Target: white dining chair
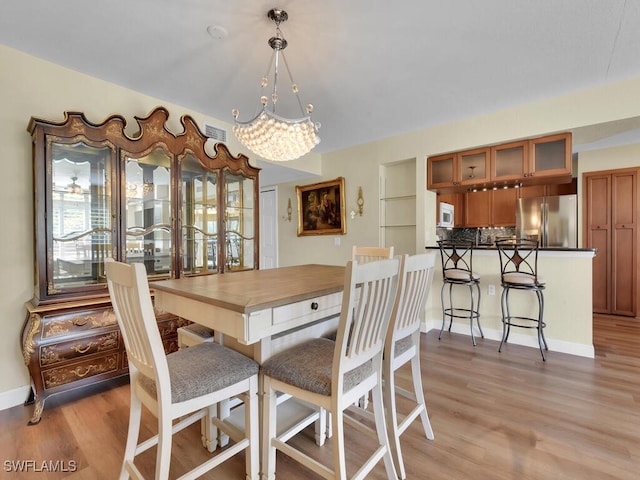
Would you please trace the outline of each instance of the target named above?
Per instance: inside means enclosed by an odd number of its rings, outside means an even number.
[[[387,426],[396,470],[400,479],[406,479],[406,474],[400,444],[400,437],[416,418],[420,418],[426,438],[433,441],[434,435],[427,412],[422,381],[420,359],[420,322],[431,287],[434,275],[436,255],[431,253],[411,256],[403,255],[401,261],[398,289],[386,339],[383,360],[383,389]],[[395,381],[395,372],[410,361],[413,392],[398,386]],[[400,418],[396,405],[396,393],[410,400],[413,405],[412,411]]]
[[[123,337],[129,365],[131,399],[129,425],[124,458],[120,478],[144,478],[134,462],[135,456],[157,445],[155,472],[155,480],[169,478],[173,434],[210,415],[212,419],[210,438],[216,438],[217,428],[225,432],[234,440],[234,444],[214,455],[182,476],[181,479],[195,479],[245,449],[246,479],[257,480],[259,476],[258,424],[254,421],[258,414],[258,363],[240,353],[216,343],[205,343],[165,355],[152,304],[145,266],[139,262],[131,265],[107,259],[105,265],[109,292],[114,311]],[[244,431],[216,417],[216,403],[234,396],[243,397],[246,406]],[[158,434],[138,444],[141,417],[143,405],[158,419]]]
[[[382,396],[382,352],[396,293],[399,264],[399,259],[389,259],[360,265],[351,261],[347,263],[342,305],[336,342],[323,338],[313,339],[279,353],[264,362],[261,369],[264,391],[262,410],[263,425],[263,479],[274,480],[276,467],[276,449],[327,479],[346,479],[346,466],[344,428],[346,423],[362,432],[370,432],[377,443],[373,453],[358,470],[356,478],[364,478],[382,458],[389,479],[396,479],[384,415]],[[299,430],[291,430],[276,434],[278,391],[330,412],[333,431],[333,462],[332,469],[287,443]],[[368,391],[373,391],[373,409],[375,417],[375,430],[343,413]]]
[[[352,255],[351,260],[356,261],[360,264],[383,259],[391,259],[394,255],[394,246],[385,247],[359,246],[355,245],[352,248]]]

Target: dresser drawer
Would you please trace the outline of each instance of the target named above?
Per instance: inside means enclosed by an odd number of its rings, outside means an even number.
[[[301,325],[314,320],[322,319],[340,312],[342,299],[342,292],[339,292],[310,299],[278,307],[273,308],[272,325],[292,324],[288,326]]]
[[[68,341],[45,345],[40,347],[40,364],[44,367],[75,359],[79,357],[104,352],[118,350],[120,342],[120,334],[119,330],[113,330],[102,334],[83,337]]]
[[[107,373],[118,371],[118,352],[107,355],[94,357],[87,360],[42,371],[42,377],[45,389],[49,389],[94,376]]]
[[[59,313],[59,312],[43,315],[42,320],[42,339],[48,339],[68,335],[77,332],[87,331],[92,329],[108,327],[117,325],[117,320],[112,308],[102,308],[100,309],[85,309],[67,313]]]

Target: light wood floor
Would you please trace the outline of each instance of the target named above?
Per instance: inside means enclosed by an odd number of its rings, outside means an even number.
[[[401,438],[409,479],[454,480],[474,479],[567,480],[640,479],[640,320],[598,316],[594,320],[596,359],[589,359],[551,352],[544,364],[537,349],[507,345],[499,355],[496,341],[480,340],[474,349],[468,336],[448,334],[439,342],[435,330],[422,336],[423,379],[435,440],[430,442],[421,435],[419,423],[414,423]],[[117,479],[124,447],[128,417],[129,388],[127,382],[115,381],[93,388],[93,394],[71,392],[49,399],[40,425],[26,427],[31,409],[20,406],[0,412],[0,456],[3,462],[0,478],[35,479]],[[196,424],[174,440],[174,467],[171,474],[177,476],[187,470],[185,463],[207,455],[198,445],[199,432]],[[5,461],[34,460],[39,466],[44,461],[75,461],[79,470],[74,473],[7,473]],[[278,479],[313,480],[318,477],[279,453],[277,467]],[[203,478],[218,479],[244,479],[242,454]],[[350,475],[363,452],[371,446],[368,438],[348,432]],[[300,435],[297,442],[319,458],[330,458],[331,446],[315,447],[311,430]],[[147,452],[142,459],[144,473],[153,474],[153,452]],[[155,429],[154,418],[145,414],[143,430],[147,436]],[[384,470],[380,464],[368,478],[385,479]],[[400,371],[401,380],[407,380],[405,369]]]

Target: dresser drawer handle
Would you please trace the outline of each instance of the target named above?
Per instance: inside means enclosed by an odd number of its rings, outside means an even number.
[[[92,346],[92,343],[88,343],[84,349],[81,345],[77,345],[72,349],[74,350],[78,353],[83,354],[90,350]]]
[[[316,309],[317,311],[319,306],[317,302],[312,302],[311,305],[311,309],[315,311]]]
[[[77,375],[75,376],[82,378],[86,376],[91,372],[93,368],[92,369],[93,366],[92,365],[85,368],[87,369],[83,372],[82,372],[80,367],[78,367],[72,371]]]
[[[78,317],[74,318],[73,323],[76,326],[80,327],[84,326],[88,323],[94,319],[90,316],[86,316],[88,317]]]

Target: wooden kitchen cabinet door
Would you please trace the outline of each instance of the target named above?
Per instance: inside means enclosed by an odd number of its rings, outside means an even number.
[[[486,227],[491,225],[492,215],[492,190],[469,192],[465,194],[465,227]],[[514,210],[515,208],[515,199],[514,201]]]
[[[638,286],[638,239],[637,235],[638,215],[638,169],[621,169],[609,171],[588,173],[584,174],[583,183],[585,187],[585,208],[584,235],[586,247],[598,249],[593,264],[593,312],[627,316],[637,316],[639,291]]]
[[[507,189],[498,189],[492,191],[492,214],[493,216],[491,225],[495,227],[508,226],[515,226],[516,222],[516,204],[518,192],[516,188],[509,188]]]

